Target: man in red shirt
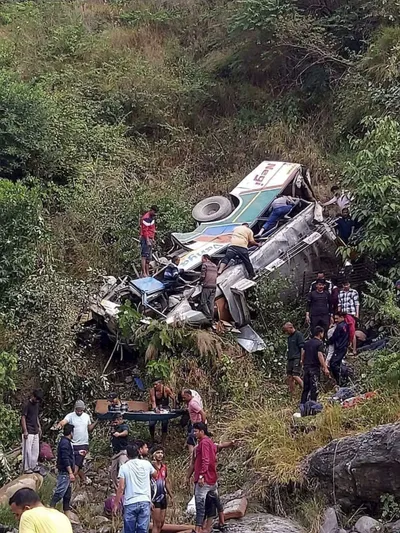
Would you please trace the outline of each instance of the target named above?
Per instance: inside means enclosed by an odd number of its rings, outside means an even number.
[[[217,447],[213,441],[206,435],[207,427],[203,422],[198,422],[193,424],[194,435],[198,442],[194,464],[195,501],[196,509],[196,533],[201,533],[205,515],[205,503],[207,495],[209,491],[217,491],[217,473],[216,469],[217,457]]]
[[[150,277],[149,268],[149,263],[152,258],[152,249],[154,242],[156,230],[155,217],[158,210],[157,206],[151,206],[148,212],[144,213],[140,219],[140,234],[141,256],[141,269],[143,277]]]

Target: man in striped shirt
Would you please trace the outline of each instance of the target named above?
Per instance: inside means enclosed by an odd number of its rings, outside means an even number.
[[[353,350],[353,353],[356,353],[356,339],[355,335],[356,325],[356,321],[359,317],[359,311],[360,307],[359,300],[359,296],[358,292],[350,287],[350,283],[346,280],[343,284],[343,289],[339,292],[338,303],[338,308],[339,312],[345,313],[345,320],[349,327],[349,340]]]

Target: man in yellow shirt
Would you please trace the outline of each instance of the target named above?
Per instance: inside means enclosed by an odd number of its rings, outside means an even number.
[[[235,228],[232,234],[230,246],[227,249],[225,257],[222,260],[219,267],[218,274],[222,273],[232,259],[239,258],[243,263],[249,275],[250,279],[254,277],[255,273],[250,260],[248,248],[249,244],[251,245],[260,247],[261,245],[254,240],[254,235],[247,222]]]
[[[48,508],[43,505],[38,495],[34,490],[27,488],[23,488],[19,490],[10,498],[9,503],[11,510],[16,518],[19,522],[19,533],[73,533],[72,527],[70,521],[65,515],[54,509]]]

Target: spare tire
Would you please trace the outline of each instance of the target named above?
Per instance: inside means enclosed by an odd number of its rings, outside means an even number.
[[[205,199],[201,201],[194,207],[192,211],[192,215],[195,220],[199,222],[210,222],[219,220],[224,218],[228,216],[233,210],[232,204],[227,198],[220,196],[214,196]]]

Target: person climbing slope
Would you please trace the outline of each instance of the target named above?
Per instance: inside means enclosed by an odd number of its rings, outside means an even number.
[[[166,512],[168,504],[167,495],[173,501],[173,497],[170,482],[168,476],[168,472],[167,465],[163,462],[165,455],[164,450],[162,446],[156,446],[151,451],[153,461],[152,464],[156,471],[157,477],[152,480],[155,486],[154,495],[152,499],[153,505],[152,515],[153,523],[152,533],[161,533],[165,520]]]

